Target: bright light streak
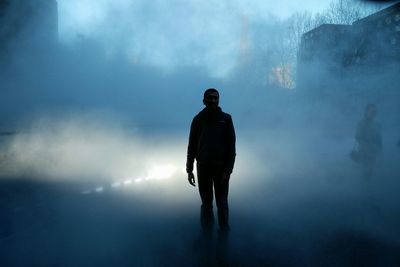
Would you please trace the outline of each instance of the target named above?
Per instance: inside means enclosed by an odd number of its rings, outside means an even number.
[[[121,186],[121,183],[119,182],[114,182],[114,184],[113,182],[111,186],[114,188],[117,188]]]
[[[130,179],[128,179],[123,182],[124,185],[128,185],[132,183],[132,180]]]
[[[167,179],[172,177],[176,170],[176,167],[172,165],[162,165],[154,167],[150,171],[148,177],[145,177],[150,180],[153,179]]]
[[[95,192],[100,193],[101,193],[105,190],[104,189],[101,185],[99,188],[98,186],[95,190]]]
[[[118,188],[122,186],[126,186],[130,185],[134,182],[135,183],[140,183],[145,181],[154,180],[168,179],[172,177],[175,173],[177,169],[174,165],[168,164],[166,165],[161,165],[151,168],[148,175],[144,177],[133,178],[129,178],[124,180],[120,182],[115,182],[111,183],[111,187],[114,188]],[[102,186],[99,186],[94,189],[90,190],[90,189],[82,191],[81,193],[84,194],[90,194],[93,192],[99,193],[103,193],[106,189]],[[186,170],[182,170],[183,173]]]

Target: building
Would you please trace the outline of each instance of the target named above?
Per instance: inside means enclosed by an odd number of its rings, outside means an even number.
[[[395,64],[400,62],[400,3],[399,3],[359,20],[353,23],[355,44],[350,55],[352,66],[359,66],[371,64],[375,64],[380,67],[384,67],[390,64]]]
[[[350,47],[351,33],[351,25],[346,25],[324,24],[304,34],[301,41],[298,57],[297,72],[297,88],[306,88],[314,93],[319,93],[321,92],[320,88],[325,88],[330,85],[324,83],[328,82],[331,83],[331,79],[328,78],[332,76],[340,76],[343,71],[343,67],[346,63],[345,62],[346,54]]]
[[[40,46],[57,43],[58,38],[58,15],[57,0],[0,0],[0,50],[7,49],[7,46]]]
[[[385,84],[394,90],[398,90],[398,76],[400,64],[400,2],[355,22],[351,25],[336,25],[328,24],[322,25],[306,33],[302,37],[298,56],[297,75],[297,84],[299,89],[317,95],[325,95],[328,91],[338,93],[338,88],[347,88],[344,90],[352,90],[352,88],[369,87],[376,87],[382,83],[382,79],[389,81]]]

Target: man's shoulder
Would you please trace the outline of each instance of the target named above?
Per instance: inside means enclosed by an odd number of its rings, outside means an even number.
[[[200,112],[196,114],[193,118],[193,120],[198,120],[202,115],[202,111],[200,111]]]
[[[201,111],[195,115],[192,120],[192,123],[199,123],[199,122],[203,116],[202,115],[202,111]]]
[[[222,112],[223,115],[227,117],[231,117],[232,116],[228,113],[224,112]]]
[[[231,120],[232,116],[228,113],[221,111],[221,113],[224,119],[226,119]]]
[[[193,120],[195,121],[205,119],[207,117],[206,110],[204,109],[199,112],[199,113],[194,116]],[[232,116],[228,113],[225,112],[221,110],[220,109],[218,117],[219,116],[221,117],[225,120],[232,120]]]

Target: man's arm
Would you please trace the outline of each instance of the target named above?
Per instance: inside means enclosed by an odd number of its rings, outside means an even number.
[[[191,173],[188,173],[188,180],[191,185],[195,187],[196,186],[195,179],[193,172],[189,172]]]
[[[229,116],[227,120],[227,130],[226,134],[227,146],[227,152],[226,159],[225,172],[230,175],[232,173],[234,166],[236,154],[236,137],[233,122],[231,116]]]
[[[188,180],[191,185],[195,186],[195,180],[193,172],[193,166],[197,153],[197,131],[198,125],[197,115],[193,120],[191,124],[187,153],[186,170],[188,174]]]

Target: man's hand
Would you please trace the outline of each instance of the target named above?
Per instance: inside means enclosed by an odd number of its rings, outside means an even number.
[[[188,173],[188,180],[191,185],[195,187],[196,186],[195,182],[195,178],[193,172],[189,172],[191,173]]]
[[[230,177],[230,173],[226,172],[223,172],[222,177],[221,183],[224,184],[229,182]]]

